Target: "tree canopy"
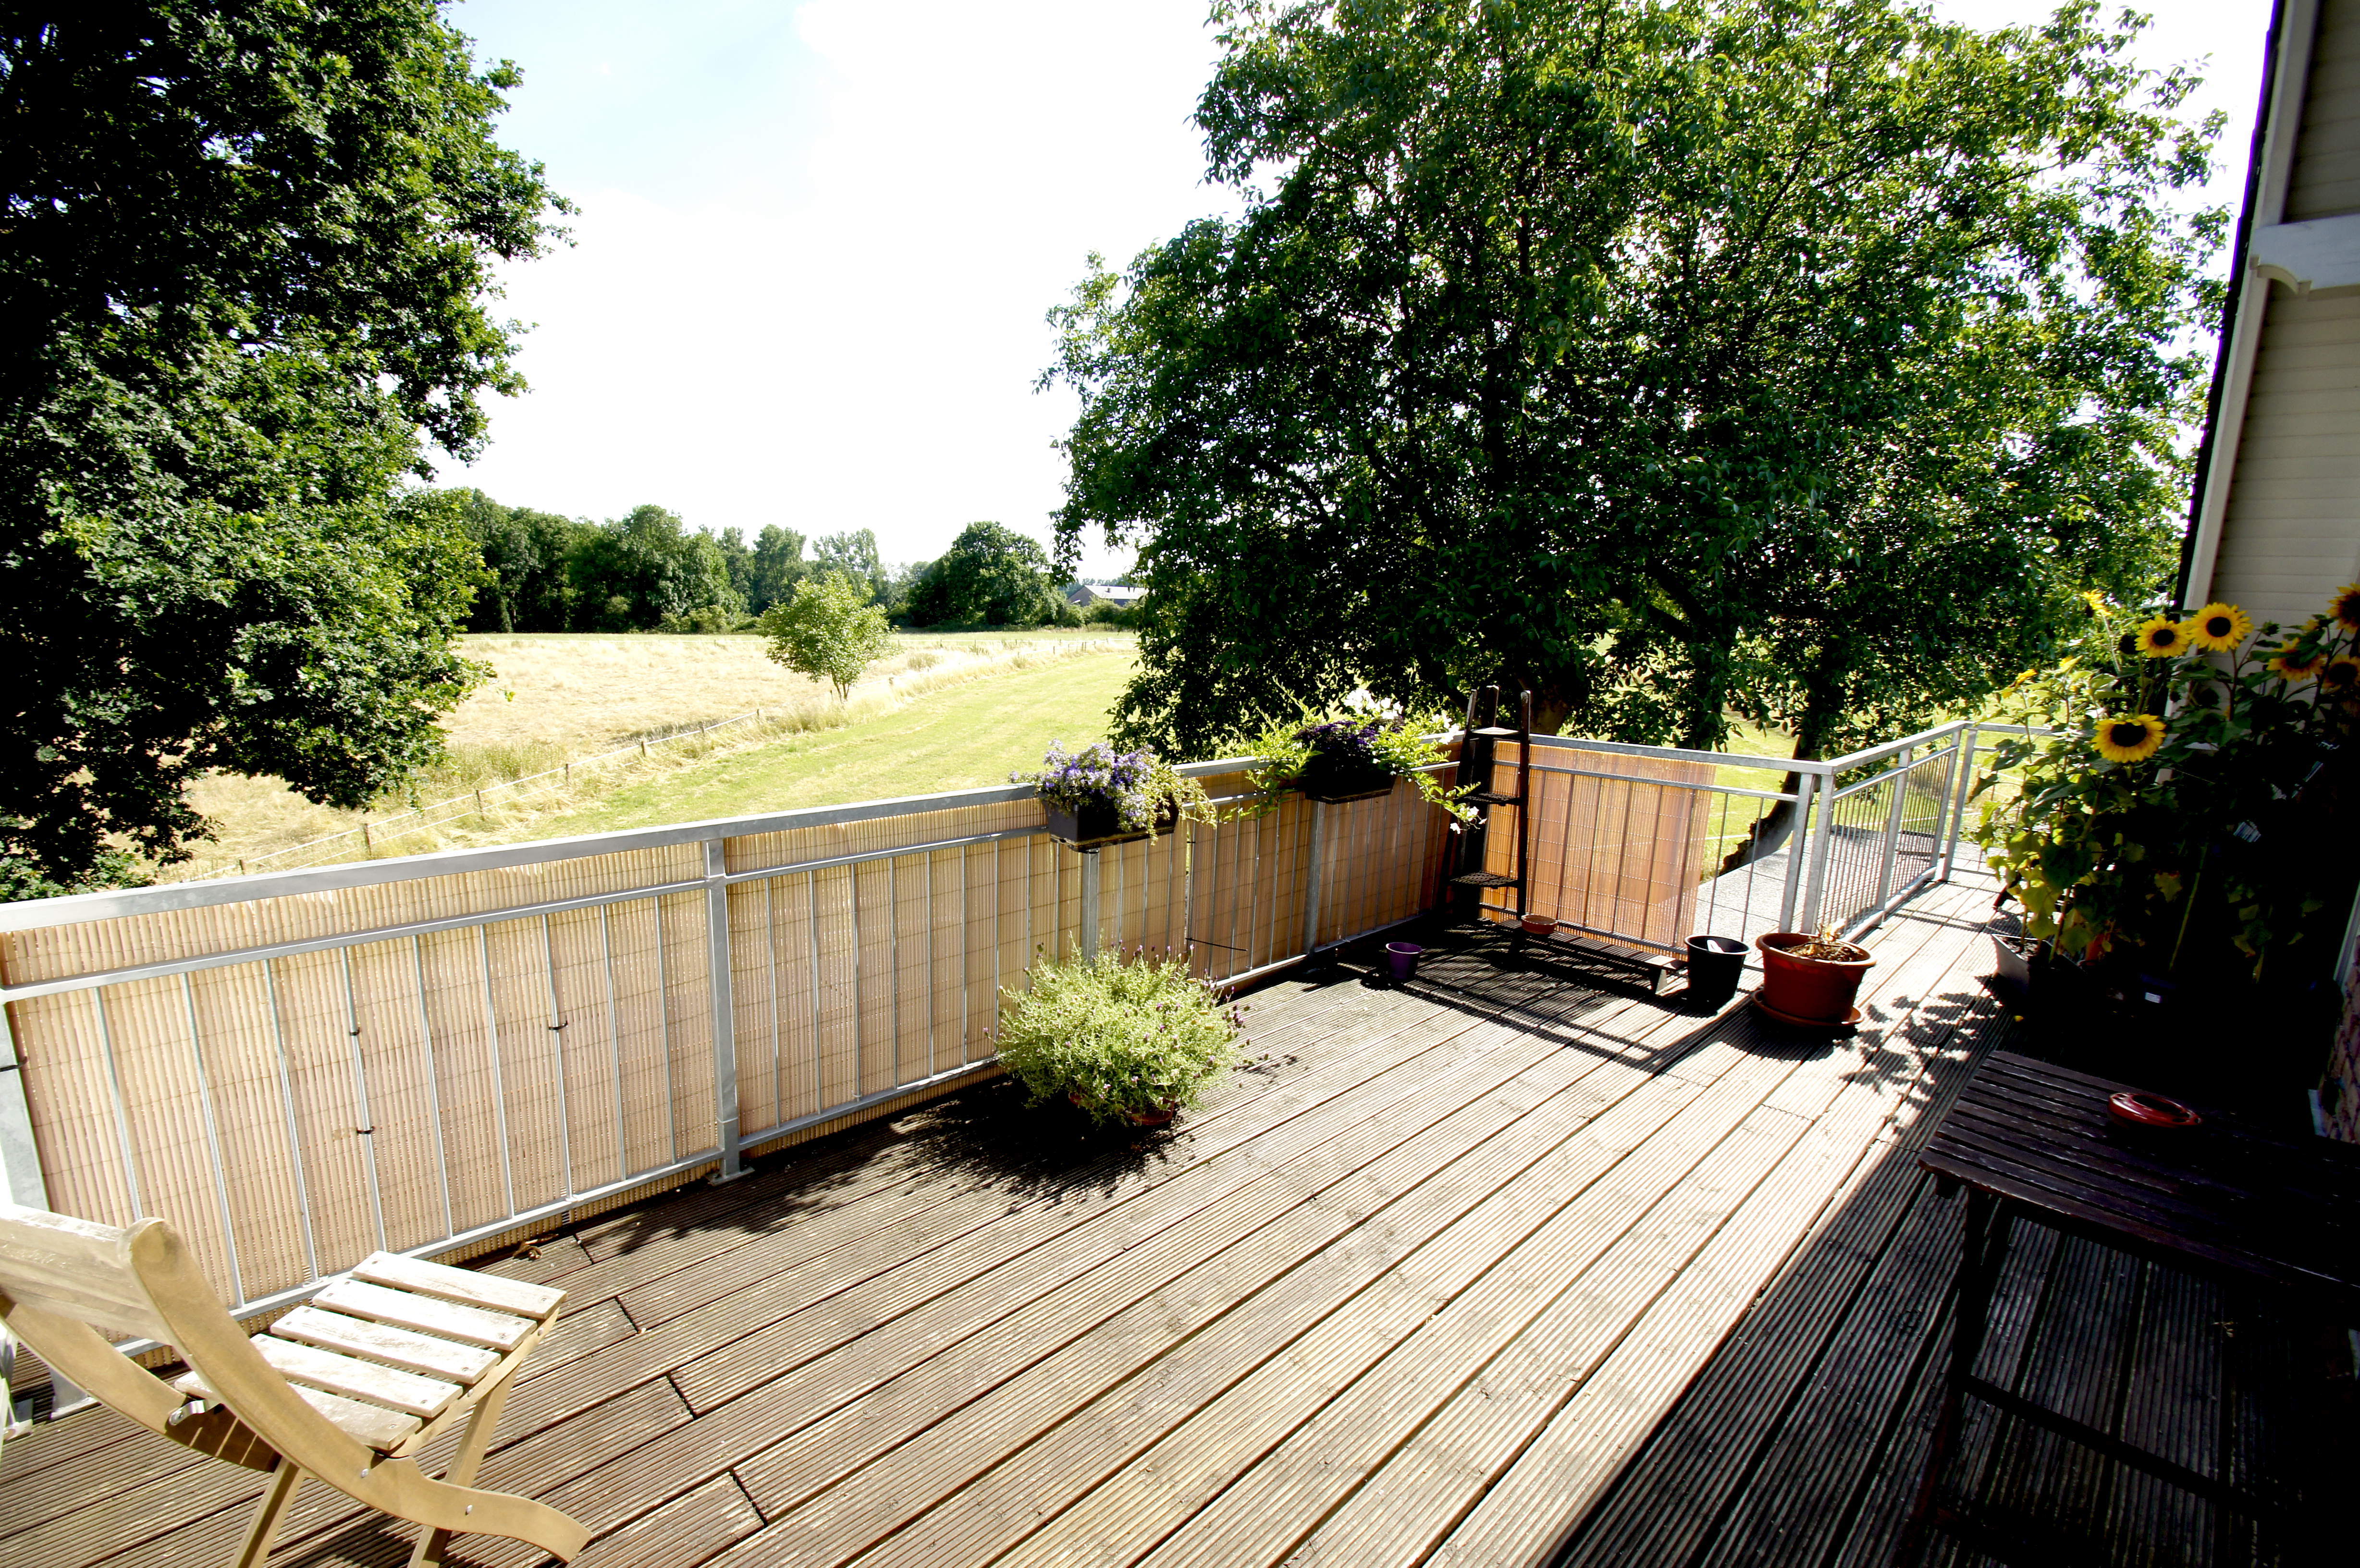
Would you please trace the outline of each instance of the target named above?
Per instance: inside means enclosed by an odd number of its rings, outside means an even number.
[[[2169,194],[2201,176],[2213,131],[2173,118],[2191,82],[2141,72],[2084,3],[2041,28],[1984,33],[1876,0],[1363,0],[1285,5],[1225,5],[1222,61],[1198,108],[1214,179],[1242,193],[1242,217],[1196,222],[1116,273],[1098,263],[1054,317],[1065,335],[1052,372],[1080,394],[1058,550],[1070,562],[1086,529],[1141,548],[1143,667],[1117,712],[1123,735],[1197,755],[1360,684],[1418,705],[1496,680],[1535,688],[1545,724],[1637,741],[1718,745],[1732,714],[1790,729],[1809,757],[1973,701],[2084,626],[2083,590],[2145,595],[2164,581],[2186,473],[2174,440],[2197,408],[2202,358],[2184,346],[2217,297],[2200,277],[2224,215],[2175,216]]]
[[[169,861],[205,829],[183,788],[209,768],[279,776],[313,800],[357,807],[399,783],[438,749],[437,720],[478,675],[449,645],[479,572],[461,517],[389,505],[398,477],[421,466],[423,441],[464,457],[484,439],[483,393],[517,391],[514,327],[490,314],[492,264],[534,256],[556,235],[542,170],[492,139],[512,67],[480,70],[429,0],[156,0],[152,4],[15,11],[0,24],[0,555],[9,572],[0,626],[14,696],[0,717],[0,866],[20,893],[84,883],[125,846]]]
[[[848,697],[850,687],[869,663],[890,648],[892,635],[885,609],[869,601],[863,585],[838,572],[825,572],[799,583],[791,599],[766,611],[759,628],[769,640],[768,657],[792,670],[830,682],[840,701]]]
[[[1058,601],[1047,553],[1038,542],[997,522],[977,521],[963,530],[949,550],[925,571],[910,591],[906,611],[912,621],[921,626],[1035,626],[1056,618]]]

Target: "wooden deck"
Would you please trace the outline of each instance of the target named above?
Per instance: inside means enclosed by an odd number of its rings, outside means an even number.
[[[592,1222],[495,1269],[573,1292],[507,1414],[484,1483],[540,1496],[597,1530],[585,1564],[1509,1563],[1546,1560],[1579,1526],[1583,1562],[1669,1562],[1638,1516],[1666,1498],[1627,1483],[1590,1517],[1626,1465],[1679,1481],[1686,1541],[1776,1541],[1819,1506],[1805,1492],[1764,1490],[1764,1463],[1701,1463],[1655,1433],[1741,1319],[1763,1354],[1850,1377],[1816,1396],[1846,1420],[1884,1421],[1874,1383],[1906,1381],[1929,1338],[1919,1307],[1863,1326],[1858,1308],[1885,1258],[1935,1269],[1950,1232],[1905,1167],[1915,1138],[2005,1019],[1980,990],[1989,887],[1972,879],[1925,894],[1878,933],[1867,1024],[1845,1041],[1785,1034],[1742,1005],[1716,1018],[1566,967],[1517,964],[1489,942],[1437,953],[1418,984],[1382,989],[1349,967],[1251,996],[1253,1066],[1167,1133],[1093,1136],[1060,1107],[1032,1112],[1002,1083],[766,1162],[740,1183],[697,1187]],[[257,1477],[185,1454],[99,1410],[37,1429],[0,1461],[0,1564],[215,1563],[240,1534]],[[274,1562],[399,1563],[407,1535],[315,1485],[299,1500]],[[1809,1443],[1812,1428],[1772,1411],[1743,1415],[1756,1443]],[[525,1564],[528,1551],[471,1536],[453,1561]],[[1852,1517],[1892,1517],[1891,1486],[1847,1504]],[[1775,1543],[1728,1561],[1822,1562]]]

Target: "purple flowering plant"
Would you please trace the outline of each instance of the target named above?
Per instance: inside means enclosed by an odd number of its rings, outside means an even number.
[[[1361,689],[1346,697],[1341,711],[1323,714],[1308,710],[1263,732],[1248,749],[1257,765],[1251,778],[1257,791],[1275,791],[1295,783],[1317,765],[1346,774],[1374,768],[1409,779],[1424,799],[1448,812],[1456,825],[1475,816],[1462,800],[1469,788],[1445,789],[1435,771],[1452,758],[1432,736],[1455,727],[1443,713],[1415,723],[1396,704],[1385,703]],[[1275,794],[1265,793],[1261,801],[1240,810],[1242,816],[1275,810]]]
[[[1168,810],[1209,821],[1210,805],[1199,782],[1183,776],[1146,747],[1126,753],[1102,742],[1069,753],[1059,741],[1052,741],[1040,769],[1011,772],[1011,782],[1033,784],[1043,801],[1076,813],[1096,807],[1112,808],[1124,832],[1150,832],[1160,811]]]

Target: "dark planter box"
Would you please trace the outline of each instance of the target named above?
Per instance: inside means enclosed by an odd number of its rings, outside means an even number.
[[[1044,801],[1047,829],[1052,837],[1080,849],[1094,849],[1142,840],[1168,832],[1176,816],[1176,810],[1166,804],[1150,831],[1124,830],[1116,809],[1110,805],[1092,805],[1076,812]]]
[[[1988,987],[2013,1007],[2028,1015],[2038,1013],[2059,1018],[2081,1015],[2105,999],[2096,979],[2080,964],[2056,954],[2047,940],[1993,934],[1996,964]]]
[[[1331,804],[1380,797],[1391,793],[1396,776],[1382,764],[1372,763],[1355,765],[1316,755],[1295,783],[1307,798]]]

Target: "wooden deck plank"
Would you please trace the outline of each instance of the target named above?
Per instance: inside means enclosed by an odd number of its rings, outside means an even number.
[[[1965,1050],[2001,1025],[1977,987],[1979,879],[1926,893],[1878,932],[1868,1028],[1835,1042],[1773,1031],[1742,1000],[1718,1015],[1517,963],[1508,945],[1482,933],[1437,942],[1418,981],[1381,988],[1348,968],[1266,988],[1248,1019],[1262,1061],[1168,1136],[1045,1143],[1002,1083],[759,1160],[752,1181],[685,1189],[583,1224],[485,1272],[570,1291],[559,1333],[530,1361],[484,1478],[572,1510],[596,1532],[584,1563],[1269,1563],[1512,1562],[1546,1547],[1773,1276],[1811,1279],[1809,1368],[1876,1340],[1858,1304],[1891,1271],[1891,1234],[1923,1196],[1880,1179],[1955,1085]],[[227,1556],[253,1492],[246,1473],[202,1462],[115,1422],[39,1441],[0,1473],[0,1562],[26,1543],[62,1568],[120,1552],[119,1568],[171,1568]],[[307,1488],[274,1562],[398,1563],[409,1536],[324,1488]],[[1746,1441],[1781,1508],[1798,1508],[1803,1479],[1757,1422]],[[527,1568],[529,1549],[475,1537],[453,1563]],[[1874,1402],[1823,1377],[1810,1396],[1855,1426]],[[1547,1487],[1549,1443],[1578,1444],[1594,1481],[1562,1464]],[[1863,1481],[1861,1512],[1888,1498]]]
[[[774,1381],[721,1412],[731,1433],[759,1433],[768,1442],[803,1421],[817,1419],[858,1392],[841,1381],[822,1392],[814,1391],[811,1377]],[[853,1377],[878,1385],[945,1342],[964,1340],[967,1334],[945,1332],[936,1324],[934,1332],[914,1332],[912,1323],[904,1322],[891,1337],[880,1335],[877,1344],[854,1344]],[[617,1464],[658,1469],[683,1463],[709,1465],[743,1438],[733,1437],[717,1447],[703,1446],[695,1459],[662,1453],[628,1456]],[[1516,1039],[1514,1031],[1501,1030],[1494,1040],[1479,1028],[1471,1051],[1479,1052],[1487,1045],[1509,1045]],[[1363,1109],[1379,1109],[1387,1102],[1381,1096],[1375,1103],[1362,1102]],[[1311,1139],[1303,1147],[1306,1154],[1320,1147],[1321,1139]],[[613,1487],[623,1477],[602,1477],[601,1486]],[[912,1343],[924,1347],[918,1356],[911,1355]],[[836,1369],[823,1366],[818,1372],[834,1373]],[[885,1365],[880,1368],[880,1345]]]
[[[1322,1255],[1323,1267],[1295,1269],[1247,1298],[1211,1303],[1207,1327],[1191,1327],[1185,1356],[1149,1359],[944,1504],[923,1513],[887,1547],[896,1555],[932,1553],[943,1561],[980,1561],[1037,1524],[1050,1493],[1071,1496],[1106,1477],[1210,1399],[1344,1306],[1409,1294],[1396,1265],[1509,1189],[1509,1180],[1547,1163],[1564,1178],[1577,1162],[1603,1171],[1700,1094],[1699,1085],[1655,1075],[1569,1137],[1529,1121],[1517,1126],[1546,1143],[1539,1161],[1512,1152],[1508,1169],[1470,1172],[1467,1179],[1429,1181],[1348,1234],[1344,1243]],[[1410,1307],[1420,1315],[1429,1308],[1422,1295]]]
[[[1295,1432],[1145,1561],[1174,1565],[1284,1559],[1283,1546],[1300,1541],[1302,1562],[1417,1563],[1519,1450],[1533,1429],[1561,1405],[1568,1380],[1579,1385],[1661,1304],[1665,1294],[1688,1269],[1808,1133],[1808,1123],[1763,1105],[1755,1108],[1645,1211],[1601,1258],[1561,1283],[1547,1255],[1527,1246],[1421,1327],[1379,1367]],[[1824,1173],[1812,1169],[1811,1207],[1823,1200]],[[1783,1255],[1792,1237],[1783,1231],[1773,1243]],[[1400,1484],[1365,1485],[1373,1475]]]
[[[754,1496],[776,1514],[833,1487],[801,1522],[833,1537],[880,1536],[908,1514],[911,1498],[946,1497],[1040,1431],[1053,1429],[1078,1408],[1358,1229],[1371,1232],[1365,1245],[1399,1250],[1549,1149],[1549,1114],[1583,1115],[1575,1095],[1599,1102],[1610,1096],[1595,1081],[1619,1077],[1611,1063],[1574,1064],[1555,1052],[1518,1083],[1527,1095],[1496,1095],[1476,1104],[1260,1227],[1233,1248],[1205,1259],[976,1401],[847,1479],[840,1477],[845,1462],[877,1440],[869,1401],[741,1465]],[[920,1396],[957,1395],[961,1356],[920,1380]],[[1582,1074],[1554,1095],[1546,1093],[1550,1078]],[[897,1440],[909,1435],[897,1421],[887,1432]],[[1421,1223],[1421,1205],[1439,1211]]]
[[[1675,1184],[1733,1132],[1793,1064],[1756,1058],[1734,1066],[1633,1148],[1590,1136],[1598,1124],[1567,1140],[1565,1161],[1537,1165],[1381,1278],[1311,1331],[1284,1347],[1265,1345],[1254,1369],[1187,1414],[1184,1425],[1009,1555],[1010,1563],[1109,1563],[1131,1561],[1223,1490],[1235,1476],[1508,1257],[1517,1281],[1572,1276],[1606,1254],[1641,1220],[1655,1196]]]
[[[1438,1116],[1448,1099],[1438,1092],[1430,1103],[1405,1103],[1372,1121],[1366,1138],[1323,1147],[1275,1172],[1261,1203],[1252,1194],[1204,1212],[1100,1271],[1097,1289],[1062,1292],[1048,1312],[1010,1319],[893,1379],[891,1386],[744,1462],[740,1472],[766,1513],[783,1513],[899,1443],[934,1427],[918,1459],[935,1470],[958,1464],[960,1443],[937,1422],[1051,1356],[1060,1358],[1054,1375],[1036,1381],[1054,1400],[1071,1402],[1076,1388],[1103,1387],[1149,1356],[1154,1338],[1176,1339],[1201,1321],[1184,1308],[1238,1299],[1306,1260],[1370,1215],[1448,1170],[1455,1181],[1475,1175],[1464,1158],[1538,1110],[1604,1098],[1602,1090],[1581,1094],[1609,1065],[1546,1051],[1528,1065],[1517,1057],[1486,1065],[1520,1070]],[[971,1446],[993,1454],[1008,1433],[1036,1430],[1065,1411],[1033,1405],[1012,1416],[1002,1402],[992,1413],[991,1436]],[[901,1475],[882,1485],[890,1508],[916,1492],[912,1479]],[[1105,1334],[1098,1332],[1153,1296],[1150,1308]],[[1192,1273],[1207,1282],[1193,1293],[1185,1281]]]

